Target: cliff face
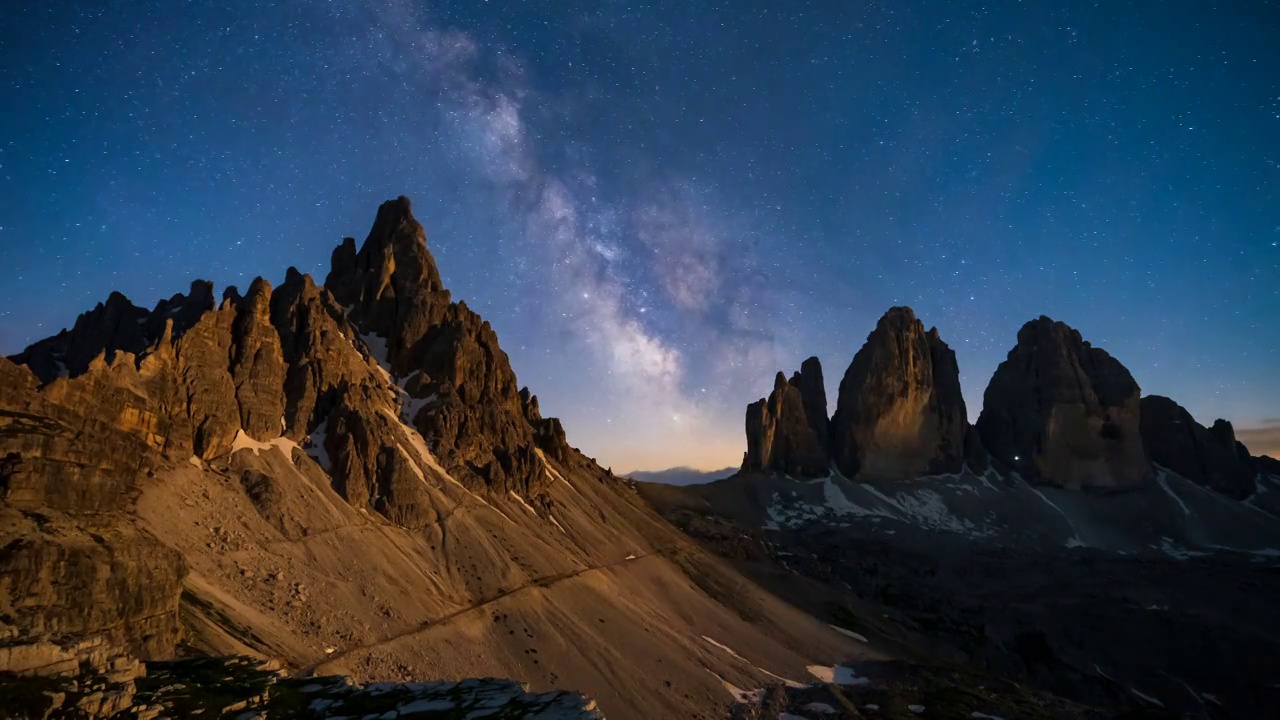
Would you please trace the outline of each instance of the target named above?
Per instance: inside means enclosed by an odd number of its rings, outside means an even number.
[[[47,674],[75,671],[82,662],[103,670],[124,656],[170,657],[180,636],[178,603],[185,566],[180,555],[137,528],[130,518],[142,479],[161,458],[151,445],[145,419],[115,405],[115,393],[95,393],[82,382],[74,405],[49,402],[37,392],[37,380],[28,370],[0,357],[0,613],[0,671]]]
[[[742,468],[748,471],[762,471],[797,477],[818,477],[828,474],[830,466],[827,432],[826,401],[821,368],[817,358],[809,358],[789,382],[780,371],[776,376],[774,389],[767,400],[762,399],[748,406],[746,417],[748,445]]]
[[[908,478],[926,474],[959,472],[965,461],[967,422],[955,355],[933,329],[927,332],[910,308],[894,308],[885,314],[851,363],[842,380],[835,415],[828,420],[825,389],[818,358],[809,358],[788,382],[779,372],[771,396],[748,406],[746,417],[747,447],[742,470],[802,477],[826,476],[833,464],[846,477]]]
[[[1126,368],[1104,351],[1091,346],[1072,328],[1043,316],[1021,327],[1016,345],[998,367],[985,392],[983,410],[976,426],[982,442],[995,458],[1019,472],[1025,479],[1069,488],[1133,486],[1148,481],[1152,475],[1140,435],[1140,389]]]
[[[852,361],[841,382],[836,412],[831,422],[835,464],[846,477],[908,478],[920,475],[958,472],[964,463],[964,442],[967,420],[955,355],[932,328],[927,333],[910,308],[899,307],[888,310]]]

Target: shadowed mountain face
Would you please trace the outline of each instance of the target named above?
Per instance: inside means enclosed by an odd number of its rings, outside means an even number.
[[[559,421],[541,416],[536,396],[522,388],[490,325],[446,291],[407,198],[384,202],[364,243],[347,238],[335,251],[324,286],[291,268],[277,288],[260,278],[243,294],[201,282],[147,311],[118,294],[80,317],[72,328],[0,361],[0,611],[0,671],[55,676],[84,670],[107,678],[114,698],[84,712],[106,716],[130,702],[129,668],[187,651],[275,658],[290,669],[349,675],[359,682],[513,676],[539,692],[567,686],[597,697],[610,718],[710,716],[727,712],[735,688],[759,688],[773,677],[806,677],[810,665],[883,657],[756,587],[690,542],[636,499],[629,485],[569,445]]]
[[[831,422],[835,465],[848,478],[860,473],[874,477],[898,478],[958,471],[963,461],[967,419],[954,352],[941,340],[935,327],[927,332],[910,308],[899,307],[888,310],[852,361],[841,383],[836,412]]]
[[[1080,334],[1066,325],[1043,316],[1024,325],[1018,334],[1018,342],[993,375],[985,393],[983,409],[976,426],[983,443],[994,457],[1033,481],[1070,488],[1134,486],[1149,481],[1153,473],[1145,455],[1139,427],[1140,389],[1126,368],[1104,351],[1082,340]]]

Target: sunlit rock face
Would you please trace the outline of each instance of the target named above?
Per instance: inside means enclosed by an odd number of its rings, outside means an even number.
[[[921,475],[958,472],[963,465],[967,419],[954,352],[941,340],[936,328],[926,331],[909,307],[895,307],[886,312],[852,361],[841,382],[835,414],[831,422],[831,445],[836,466],[846,477],[907,478]]]

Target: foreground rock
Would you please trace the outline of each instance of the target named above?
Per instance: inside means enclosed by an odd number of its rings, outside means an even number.
[[[1151,466],[1145,455],[1140,430],[1140,388],[1126,368],[1106,352],[1085,342],[1079,333],[1063,323],[1042,316],[1022,326],[1017,343],[997,369],[985,392],[983,409],[976,426],[983,443],[992,456],[1030,481],[1070,488],[1112,488],[1142,484],[1152,477]]]
[[[55,675],[83,665],[111,669],[122,656],[169,657],[180,637],[178,603],[185,566],[179,554],[138,529],[131,518],[140,479],[157,460],[157,454],[138,433],[138,417],[111,403],[111,394],[71,407],[49,402],[36,391],[36,378],[26,370],[0,357],[0,549],[0,671]]]
[[[964,443],[967,419],[954,352],[941,340],[935,327],[927,332],[909,307],[893,307],[883,316],[853,360],[841,381],[836,411],[831,423],[835,464],[847,478],[860,474],[870,478],[908,478],[920,475],[958,472],[964,461]]]
[[[344,677],[291,678],[279,671],[277,665],[247,658],[227,657],[155,662],[132,668],[131,674],[109,676],[91,672],[56,678],[32,679],[0,674],[0,704],[7,719],[114,718],[136,720],[179,717],[296,718],[300,720],[345,717],[412,718],[538,718],[548,720],[603,720],[603,716],[591,699],[574,692],[531,693],[525,685],[499,678],[470,679],[457,682],[433,682],[356,684]]]

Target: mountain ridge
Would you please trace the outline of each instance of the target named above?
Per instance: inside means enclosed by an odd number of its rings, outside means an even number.
[[[244,294],[203,281],[145,311],[117,293],[81,316],[74,326],[0,363],[0,570],[10,580],[0,598],[0,671],[59,674],[85,663],[105,671],[189,653],[275,658],[291,669],[350,676],[356,681],[517,676],[539,691],[570,687],[594,696],[611,717],[690,716],[726,711],[736,696],[727,687],[758,687],[772,675],[804,677],[812,666],[878,655],[759,589],[687,540],[637,498],[626,482],[570,446],[558,421],[541,416],[536,396],[520,387],[490,325],[444,289],[407,198],[384,202],[362,247],[349,238],[337,246],[325,285],[291,267],[278,287],[258,278]],[[733,656],[716,649],[703,636],[735,648]],[[53,562],[67,570],[56,578],[43,571]]]

